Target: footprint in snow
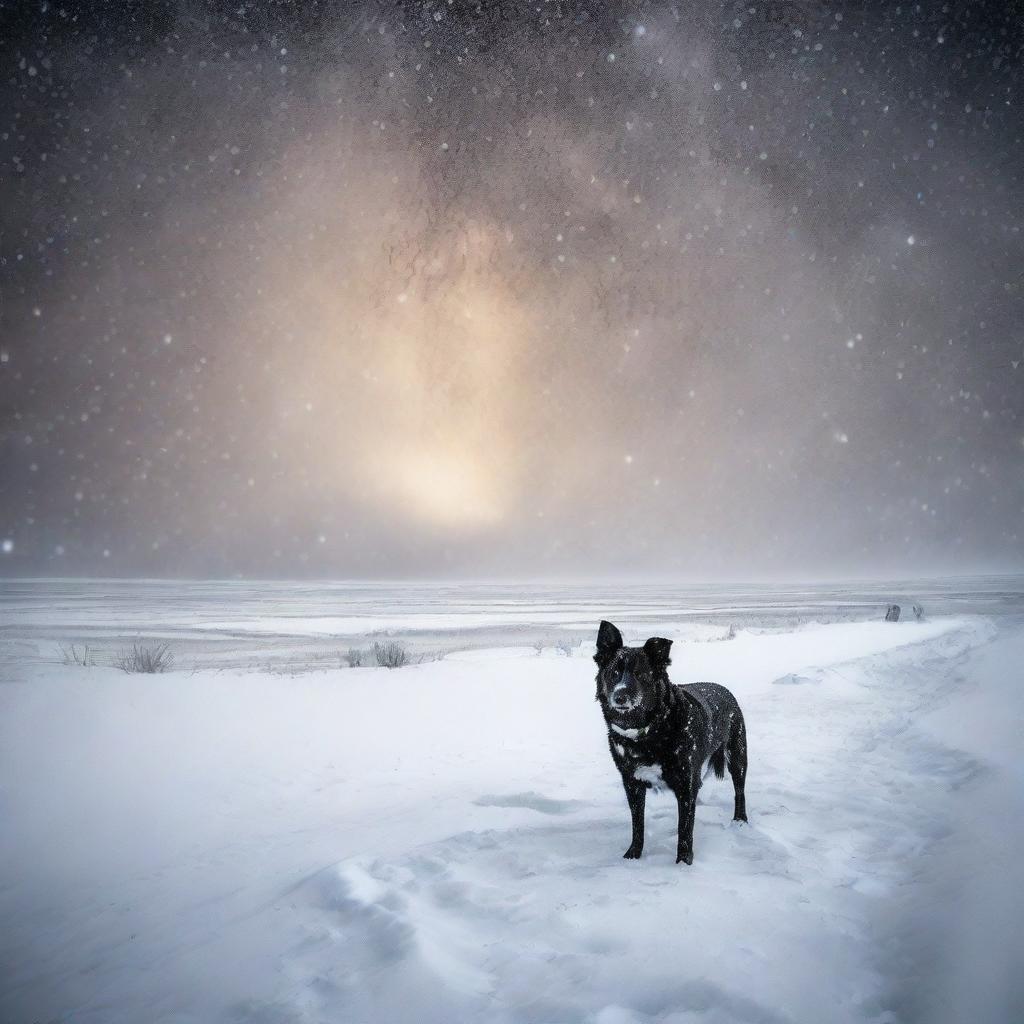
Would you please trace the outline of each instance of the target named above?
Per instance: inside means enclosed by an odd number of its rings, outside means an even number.
[[[820,683],[820,679],[810,677],[794,673],[791,673],[773,680],[773,685],[803,685]]]

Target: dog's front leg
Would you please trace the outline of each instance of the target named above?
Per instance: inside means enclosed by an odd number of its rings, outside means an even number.
[[[693,835],[696,799],[696,788],[690,780],[678,788],[675,794],[677,799],[678,809],[678,838],[676,863],[693,864]]]
[[[624,779],[623,782],[631,814],[632,830],[632,839],[631,844],[623,856],[627,859],[636,859],[640,857],[643,850],[645,835],[645,813],[646,787],[643,783]]]

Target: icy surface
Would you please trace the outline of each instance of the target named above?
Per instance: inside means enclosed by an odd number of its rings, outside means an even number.
[[[209,585],[5,584],[0,686],[0,964],[0,1019],[13,1021],[138,1022],[592,1022],[596,1024],[1013,1019],[1019,1007],[1021,942],[1007,893],[1020,893],[1022,606],[1016,581],[946,584],[924,594],[927,622],[878,622],[887,595],[921,597],[925,586],[847,589],[697,594],[568,590],[501,591],[499,614],[481,591],[449,590],[426,601],[423,588],[336,588],[332,608],[309,586],[263,591],[269,620],[296,619],[294,636],[310,638],[301,618],[430,618],[421,643],[444,657],[393,671],[326,664],[318,647],[291,646],[287,674],[273,670],[274,641],[258,623],[256,588]],[[674,638],[673,679],[712,679],[734,688],[748,717],[750,826],[732,824],[729,781],[707,780],[698,809],[693,867],[674,864],[675,807],[671,795],[649,796],[647,848],[641,861],[623,861],[630,823],[594,697],[590,647],[544,646],[551,622],[597,621],[609,607],[632,643],[654,632]],[[169,635],[179,651],[178,671],[151,678],[59,664],[57,641],[90,638],[103,657],[117,639]],[[495,633],[497,614],[515,623]]]

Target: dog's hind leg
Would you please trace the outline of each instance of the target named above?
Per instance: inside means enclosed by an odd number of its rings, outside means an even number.
[[[623,779],[625,791],[631,814],[632,830],[632,839],[631,844],[623,856],[627,859],[636,859],[640,857],[643,851],[645,836],[645,815],[646,787],[644,783],[631,780]]]
[[[742,715],[738,711],[733,719],[726,751],[729,771],[734,784],[735,800],[734,820],[747,822],[745,803],[745,780],[747,768],[747,745],[745,725]]]

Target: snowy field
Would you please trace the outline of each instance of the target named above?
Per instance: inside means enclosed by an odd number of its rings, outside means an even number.
[[[2,581],[0,598],[0,1022],[98,1024],[347,1024],[499,1022],[626,1024],[1017,1021],[1023,1019],[1020,841],[1024,838],[1024,579],[992,578],[811,587],[508,586]],[[718,681],[734,689],[748,718],[748,827],[731,823],[731,787],[709,779],[698,807],[693,867],[674,864],[675,801],[651,796],[644,859],[624,862],[629,818],[593,694],[592,640],[600,617],[618,622],[629,644],[657,633],[674,639],[672,679]],[[176,655],[175,671],[159,676],[126,675],[109,666],[117,649],[138,638],[167,640]],[[397,670],[347,666],[346,651],[387,637],[406,644],[417,662]],[[889,601],[924,605],[924,621],[880,622]],[[59,646],[90,644],[96,666],[64,665]]]

